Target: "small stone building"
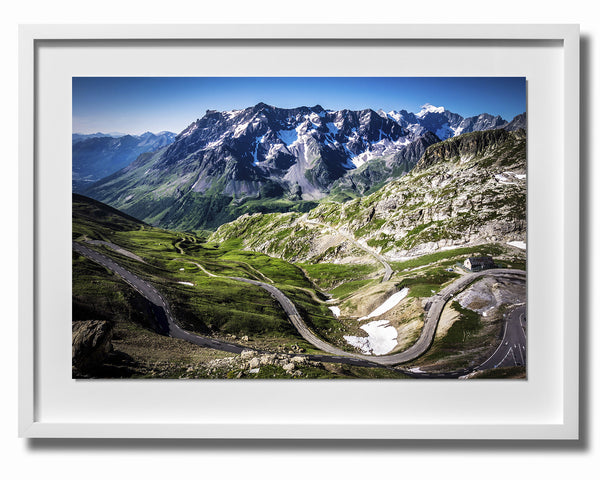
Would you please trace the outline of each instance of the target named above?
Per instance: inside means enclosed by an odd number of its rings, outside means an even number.
[[[470,257],[464,261],[464,266],[468,269],[473,272],[479,271],[487,269],[494,268],[495,265],[492,257],[488,256],[483,256],[479,257]]]

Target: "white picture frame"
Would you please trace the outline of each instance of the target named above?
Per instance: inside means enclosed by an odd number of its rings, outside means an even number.
[[[19,433],[21,437],[255,438],[426,439],[578,439],[579,423],[579,27],[575,25],[25,25],[20,27],[19,210]],[[84,381],[70,378],[70,303],[70,232],[70,160],[70,103],[63,101],[71,86],[64,83],[70,76],[95,74],[152,75],[170,74],[251,75],[261,71],[247,60],[270,49],[311,58],[305,51],[313,48],[317,64],[324,50],[333,49],[343,57],[373,59],[390,57],[390,65],[371,63],[370,76],[409,72],[413,75],[521,75],[527,71],[528,83],[528,321],[529,327],[528,380],[467,382],[442,380],[372,381],[226,381],[204,380]],[[282,61],[264,64],[266,75],[292,75],[300,67]],[[427,62],[403,66],[399,60],[403,53],[440,59],[438,67]],[[347,65],[323,62],[324,75],[361,73]],[[216,60],[210,65],[184,64],[191,54],[206,58],[237,58],[240,64]],[[138,61],[140,52],[162,61],[154,65]],[[452,66],[451,58],[466,58],[465,65]],[[175,398],[178,408],[163,408]],[[546,67],[551,74],[542,82]],[[549,118],[552,106],[557,118]]]

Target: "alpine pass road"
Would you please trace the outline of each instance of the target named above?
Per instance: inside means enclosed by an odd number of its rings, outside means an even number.
[[[278,301],[301,336],[315,347],[334,355],[302,355],[315,360],[349,364],[361,366],[391,366],[410,361],[422,355],[431,345],[440,316],[447,302],[474,281],[485,276],[505,277],[523,279],[527,276],[525,271],[511,269],[492,269],[464,275],[434,295],[428,305],[428,309],[419,339],[405,351],[390,355],[372,356],[351,353],[342,350],[320,339],[310,331],[291,300],[273,285],[258,281],[239,277],[224,277],[252,284],[267,290]],[[153,286],[124,268],[110,258],[78,243],[73,241],[73,249],[80,254],[104,266],[121,277],[145,298],[154,305],[160,332],[171,337],[183,339],[200,346],[236,353],[249,348],[235,344],[216,340],[191,333],[183,329],[176,324],[166,301]],[[493,368],[494,359],[502,354],[497,352],[485,364]],[[506,327],[506,332],[513,332],[514,316],[509,317],[510,328]],[[202,266],[197,265],[211,276],[217,276],[208,272]],[[510,341],[516,340],[515,336],[511,333]],[[499,351],[504,352],[501,345]]]
[[[517,306],[505,314],[506,321],[502,341],[498,348],[490,358],[478,367],[481,370],[503,367],[518,366],[526,365],[526,306],[525,304]]]
[[[119,276],[152,304],[158,327],[158,332],[171,337],[181,339],[200,346],[235,353],[240,353],[251,348],[194,334],[183,329],[176,324],[167,302],[155,288],[144,280],[127,270],[110,258],[73,240],[72,245],[73,250],[91,260],[107,268]],[[363,360],[352,354],[330,346],[333,353],[344,356],[314,355],[293,355],[307,357],[313,360],[369,367],[380,367],[370,359]],[[270,285],[243,278],[227,277],[261,286],[271,292],[280,302],[287,313],[291,312],[300,319],[299,315],[294,305],[281,291]],[[328,344],[319,340],[324,346]],[[211,276],[217,276],[207,272]],[[302,323],[308,332],[306,325]]]

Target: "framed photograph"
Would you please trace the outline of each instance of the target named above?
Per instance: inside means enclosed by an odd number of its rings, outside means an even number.
[[[20,435],[28,437],[578,439],[579,28],[571,25],[285,25],[33,26],[20,27]]]

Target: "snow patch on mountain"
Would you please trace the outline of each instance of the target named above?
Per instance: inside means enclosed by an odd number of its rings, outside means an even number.
[[[198,124],[197,123],[193,123],[183,131],[180,135],[181,138],[184,138],[189,136],[197,130],[198,126]]]
[[[284,142],[286,146],[289,146],[295,143],[298,139],[298,133],[297,129],[292,129],[290,130],[280,130],[278,133],[279,138]]]
[[[522,241],[510,241],[506,243],[509,245],[514,246],[520,249],[525,250],[526,250],[526,243]]]
[[[435,133],[437,137],[443,140],[447,139],[455,135],[455,131],[450,127],[448,123],[445,123],[441,128],[437,129]]]
[[[423,105],[422,104],[420,112],[415,115],[419,118],[425,117],[424,116],[428,113],[444,113],[446,110],[443,106],[439,107],[434,106],[428,103],[427,103]]]

